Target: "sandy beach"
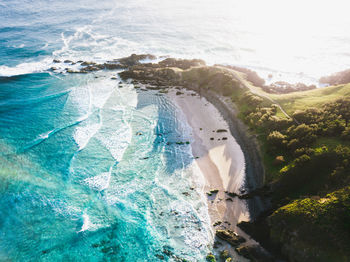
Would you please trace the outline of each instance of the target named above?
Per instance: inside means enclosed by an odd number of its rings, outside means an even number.
[[[184,94],[180,95],[176,95],[176,90],[170,90],[169,95],[174,103],[180,108],[186,117],[188,122],[192,128],[192,134],[195,141],[191,144],[193,155],[197,158],[196,162],[205,180],[204,192],[207,193],[211,190],[218,190],[218,192],[207,197],[210,217],[213,224],[219,221],[222,223],[217,228],[225,227],[237,230],[236,224],[240,221],[245,221],[249,220],[249,212],[244,200],[234,197],[230,197],[225,191],[239,194],[245,183],[245,158],[240,146],[230,132],[228,124],[215,106],[207,101],[206,98],[195,95],[193,91],[181,90]]]
[[[245,155],[232,133],[232,122],[230,126],[218,108],[208,101],[206,98],[191,90],[181,89],[182,95],[176,95],[178,89],[170,89],[168,94],[173,102],[181,109],[192,129],[192,134],[195,141],[191,144],[193,155],[205,182],[203,190],[207,197],[208,210],[212,225],[213,232],[218,229],[230,229],[242,236],[247,240],[246,244],[257,244],[253,239],[239,228],[237,224],[242,221],[249,221],[251,218],[251,207],[248,205],[255,201],[229,196],[226,192],[231,192],[236,194],[240,194],[247,189],[247,175]],[[222,242],[218,248],[218,252],[225,249],[229,250],[232,257],[237,261],[246,261],[246,259],[238,255],[229,244]],[[212,190],[218,190],[218,192],[210,195],[208,193]]]

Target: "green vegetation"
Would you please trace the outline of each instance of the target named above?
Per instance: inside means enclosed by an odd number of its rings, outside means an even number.
[[[307,108],[313,107],[317,108],[324,105],[324,104],[338,99],[342,97],[350,97],[350,84],[345,85],[333,86],[324,88],[320,88],[308,91],[290,93],[290,94],[279,95],[273,94],[268,94],[269,97],[280,104],[287,113],[291,114],[298,110],[303,110]]]
[[[210,255],[209,253],[206,257],[206,261],[211,262],[216,262],[215,256],[214,255],[210,253]]]
[[[289,204],[280,208],[269,217],[269,222],[271,225],[271,239],[278,243],[284,243],[285,247],[294,250],[304,249],[308,251],[301,255],[297,251],[293,260],[302,261],[348,261],[349,257],[350,249],[350,186],[345,188],[334,192],[325,196],[324,198],[314,197],[295,200]]]
[[[350,257],[350,196],[350,85],[344,85],[282,95],[265,94],[260,96],[247,91],[238,99],[232,97],[233,101],[239,106],[241,119],[258,135],[268,182],[272,184],[274,189],[273,200],[275,211],[269,218],[271,239],[282,247],[282,252],[293,257],[293,261],[348,261]],[[272,101],[278,103],[293,119],[289,119],[278,112],[278,108]],[[271,98],[270,105],[264,98]]]
[[[252,86],[240,73],[225,72],[222,68],[199,68],[184,75],[185,81],[198,83],[197,89],[205,88],[229,96],[239,109],[239,117],[250,127],[251,131],[257,135],[267,176],[267,182],[271,184],[274,189],[273,196],[273,204],[275,210],[269,218],[271,239],[281,245],[283,253],[288,256],[292,254],[293,261],[346,261],[350,260],[350,188],[350,84],[323,88],[286,94],[267,94],[261,88]],[[286,111],[290,118],[286,117],[279,106]]]

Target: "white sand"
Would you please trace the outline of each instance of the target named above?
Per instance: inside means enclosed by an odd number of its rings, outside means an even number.
[[[189,124],[192,128],[192,134],[195,141],[191,144],[194,157],[199,157],[196,161],[206,181],[204,191],[208,192],[213,189],[218,189],[219,193],[212,196],[208,196],[208,201],[209,213],[212,223],[219,221],[223,222],[228,221],[231,225],[226,223],[225,226],[239,232],[241,231],[236,227],[237,222],[244,220],[249,221],[249,213],[246,206],[243,201],[237,198],[231,198],[232,202],[227,200],[229,197],[224,191],[239,193],[239,190],[244,183],[245,173],[245,162],[243,153],[240,147],[230,132],[228,125],[216,108],[204,98],[197,96],[192,96],[193,91],[180,90],[185,93],[181,95],[174,94],[179,90],[172,90],[168,92],[171,99],[182,111],[186,117]],[[217,133],[217,129],[224,129],[228,132]],[[224,136],[228,140],[221,140]]]

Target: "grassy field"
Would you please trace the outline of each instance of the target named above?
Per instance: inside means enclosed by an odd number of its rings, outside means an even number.
[[[234,75],[240,82],[251,90],[255,94],[261,97],[265,100],[268,99],[274,101],[280,105],[288,114],[291,114],[298,110],[304,109],[310,107],[318,107],[328,102],[331,102],[339,98],[346,97],[350,97],[350,84],[334,86],[325,87],[307,91],[303,91],[295,92],[287,94],[271,94],[264,91],[259,87],[254,86],[253,84],[246,80],[244,73],[239,72],[232,70],[234,71]],[[285,115],[278,111],[277,116],[283,117]]]
[[[280,95],[273,94],[269,94],[265,93],[275,101],[279,103],[284,110],[288,113],[291,114],[297,110],[304,109],[310,107],[318,107],[328,102],[330,102],[343,97],[350,97],[350,84],[345,85],[333,86],[328,87],[320,88],[312,90]]]

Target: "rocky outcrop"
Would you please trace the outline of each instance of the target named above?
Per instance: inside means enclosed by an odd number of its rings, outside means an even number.
[[[261,87],[265,92],[275,94],[285,94],[293,92],[297,92],[311,90],[316,89],[316,86],[314,85],[308,85],[301,83],[292,84],[284,81],[280,81],[267,85],[261,86]]]
[[[140,66],[136,65],[138,66],[133,66],[119,74],[123,80],[131,79],[136,80],[142,83],[147,84],[152,84],[172,86],[180,84],[181,76],[176,71],[170,68],[157,68],[152,66],[144,65]]]
[[[151,60],[155,59],[157,58],[153,55],[149,54],[143,54],[139,55],[133,54],[131,56],[118,59],[116,59],[100,64],[90,61],[80,61],[74,62],[70,60],[65,60],[63,63],[67,64],[68,63],[72,65],[75,65],[77,64],[81,67],[78,69],[66,68],[65,72],[68,73],[85,73],[102,70],[109,70],[126,69],[133,66],[141,64],[142,60],[150,59]],[[53,62],[56,63],[62,63],[61,61],[54,58]],[[56,66],[55,68],[50,68],[54,71],[57,70]]]
[[[216,233],[216,237],[217,237],[227,242],[231,245],[235,247],[239,245],[244,242],[245,242],[245,240],[244,238],[240,236],[236,233],[230,230],[217,230]]]
[[[329,76],[327,76],[320,78],[319,82],[323,84],[336,85],[345,84],[350,83],[350,69],[345,70],[340,72],[338,72]]]
[[[152,60],[156,59],[156,56],[149,54],[143,54],[139,55],[135,54],[132,54],[131,56],[114,60],[114,62],[117,62],[125,66],[129,66],[127,67],[133,66],[141,63],[140,62],[140,61],[148,59]]]
[[[189,68],[197,66],[204,66],[206,65],[204,61],[199,59],[193,59],[191,60],[183,59],[167,58],[167,59],[160,61],[159,64],[162,67],[174,67],[179,68],[183,70],[189,69]]]
[[[242,256],[248,259],[253,262],[269,262],[274,261],[274,258],[261,247],[262,246],[256,245],[243,245],[241,246],[236,248],[237,253]]]

